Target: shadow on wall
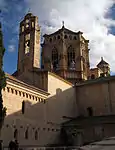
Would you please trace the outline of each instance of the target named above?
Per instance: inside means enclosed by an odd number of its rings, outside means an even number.
[[[59,140],[60,131],[61,125],[64,122],[69,120],[67,118],[63,120],[63,116],[65,116],[73,118],[78,116],[76,99],[75,94],[74,88],[66,89],[68,90],[63,91],[60,88],[56,89],[56,95],[50,97],[43,101],[39,102],[35,100],[36,104],[32,104],[31,101],[33,100],[26,100],[26,98],[22,99],[22,102],[20,110],[14,113],[7,116],[6,116],[4,124],[2,131],[1,137],[3,140],[3,145],[8,146],[8,144],[13,138],[18,139],[19,142],[21,146],[28,145],[28,142],[30,146],[37,145],[41,146],[49,144],[57,144]],[[15,107],[15,104],[11,107]]]

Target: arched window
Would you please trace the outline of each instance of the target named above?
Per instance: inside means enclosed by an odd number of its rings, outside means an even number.
[[[25,43],[25,54],[29,53],[30,49],[30,40],[27,40]]]
[[[95,79],[95,75],[93,73],[91,76],[91,79]]]
[[[19,130],[15,129],[14,134],[14,139],[17,139],[18,137],[18,131]]]
[[[93,116],[93,108],[92,107],[89,107],[87,108],[88,116]]]
[[[35,140],[38,140],[38,133],[39,132],[35,131]]]
[[[24,32],[24,26],[23,24],[21,28],[22,32]]]
[[[77,38],[78,37],[74,36],[74,40],[77,40]]]
[[[28,139],[28,129],[26,129],[25,134],[25,139]]]
[[[105,75],[106,74],[102,73],[101,72],[100,77],[104,77]]]
[[[23,101],[22,104],[22,114],[26,113],[25,112],[25,101]]]
[[[74,61],[75,63],[75,51],[73,47],[71,45],[68,49],[68,55],[67,53],[68,57],[68,65],[70,68],[71,63]]]
[[[60,39],[60,35],[58,35],[58,39]]]
[[[67,39],[67,35],[65,35],[64,38]]]
[[[52,51],[52,61],[53,69],[56,69],[58,64],[58,52],[56,48],[55,47]]]
[[[52,38],[50,38],[49,41],[52,42]]]

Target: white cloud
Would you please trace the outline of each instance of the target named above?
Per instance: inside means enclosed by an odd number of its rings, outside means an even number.
[[[3,6],[4,8],[6,4],[5,0],[0,0],[0,8],[1,10]]]
[[[8,48],[9,53],[10,52],[14,52],[15,50],[15,45],[9,45]]]
[[[54,32],[55,31],[59,28],[61,27],[61,23],[63,19],[65,22],[65,26],[70,29],[76,31],[82,30],[80,31],[84,32],[85,37],[90,40],[90,45],[89,43],[90,51],[90,61],[93,68],[100,60],[100,56],[104,56],[105,60],[109,62],[111,66],[111,69],[114,73],[115,71],[115,36],[111,34],[109,34],[109,32],[111,25],[115,27],[115,21],[108,17],[109,18],[104,17],[109,13],[111,7],[115,2],[114,0],[99,0],[101,1],[93,0],[25,0],[25,1],[31,9],[33,13],[39,17],[39,21],[41,24],[43,32],[48,33]],[[44,21],[46,22],[44,25]]]
[[[6,0],[0,0],[0,9],[3,13],[4,10],[4,12],[8,12],[8,6]]]

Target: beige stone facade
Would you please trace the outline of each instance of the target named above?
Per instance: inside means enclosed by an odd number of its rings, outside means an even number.
[[[44,120],[44,109],[41,109],[41,113],[37,115],[37,109],[40,107],[36,108],[36,105],[39,104],[43,107],[46,99],[47,98],[49,94],[46,92],[34,87],[19,81],[20,80],[14,80],[16,79],[12,77],[8,75],[7,76],[7,85],[3,92],[4,105],[7,109],[7,116],[6,116],[2,132],[2,138],[4,141],[4,145],[8,145],[8,142],[12,139],[14,138],[14,133],[16,130],[17,129],[18,134],[17,138],[23,146],[24,142],[26,144],[29,142],[31,142],[30,144],[32,144],[31,139],[31,134],[33,139],[35,139],[34,136],[35,138],[34,134],[36,130],[39,131],[39,124],[37,121],[38,119],[42,120],[40,122],[40,124],[43,124]],[[22,114],[22,104],[23,100],[25,103],[25,112],[26,113]],[[29,130],[28,136],[29,136],[28,140],[25,139],[25,133],[28,128],[29,125]],[[38,140],[33,140],[33,144],[35,144],[38,142],[36,141]],[[32,131],[29,131],[34,128],[36,129],[34,130],[33,131],[33,133],[31,133]],[[22,139],[21,141],[19,140]]]
[[[35,67],[40,68],[40,28],[38,24],[38,17],[34,16],[30,13],[28,13],[24,18],[24,19],[20,24],[19,42],[19,48],[18,59],[18,63],[17,68],[18,68],[17,72],[18,70],[18,75],[22,73],[26,70],[30,69],[34,69],[32,68]]]
[[[29,12],[24,18],[20,24],[19,45],[18,58],[17,71],[12,75],[6,74],[7,81],[7,85],[3,91],[3,95],[4,105],[7,109],[7,115],[5,119],[4,125],[2,129],[1,137],[5,146],[8,146],[8,144],[13,138],[18,139],[20,146],[28,146],[26,145],[34,146],[43,146],[49,144],[57,144],[59,141],[60,132],[62,123],[66,122],[69,119],[75,118],[81,116],[93,116],[108,115],[115,114],[114,107],[115,109],[114,99],[115,77],[107,77],[110,72],[109,64],[102,59],[100,63],[96,66],[98,67],[90,70],[89,61],[89,52],[88,45],[89,41],[84,38],[81,32],[74,32],[67,29],[63,26],[60,30],[50,35],[44,35],[44,42],[42,45],[42,68],[40,68],[40,28],[38,24],[38,18]],[[74,83],[78,81],[85,81],[79,84]],[[102,78],[99,78],[102,72]],[[94,77],[92,78],[92,74]]]
[[[100,74],[103,72],[98,68],[91,68],[90,71],[90,77],[88,78],[93,79],[100,77]]]
[[[88,116],[88,112],[87,108],[91,107],[93,111],[93,114],[94,116],[107,115],[115,114],[114,107],[115,107],[114,96],[115,81],[115,77],[113,76],[114,77],[102,78],[101,78],[93,80],[86,81],[85,83],[78,85],[76,90],[78,94],[79,93],[77,97],[77,101],[79,104],[80,114],[83,115]]]
[[[64,128],[66,129],[68,136],[69,141],[70,139],[70,143],[73,142],[72,144],[75,145],[81,145],[89,143],[94,141],[103,139],[104,138],[111,137],[115,135],[115,127],[114,129],[115,123],[115,101],[114,97],[115,97],[114,91],[115,87],[115,76],[110,76],[112,77],[107,77],[90,80],[85,82],[81,84],[77,84],[76,87],[76,93],[78,93],[76,98],[78,109],[78,111],[79,117],[77,117],[65,123],[64,124]]]
[[[78,113],[76,108],[77,106],[76,99],[74,95],[75,91],[75,88],[72,88],[72,84],[68,82],[54,74],[49,72],[48,75],[48,92],[45,91],[37,88],[36,87],[23,82],[7,74],[6,73],[7,79],[7,85],[3,91],[4,106],[7,108],[7,114],[2,131],[1,137],[4,141],[3,145],[8,146],[9,141],[12,139],[17,138],[21,146],[25,146],[29,145],[33,146],[37,145],[37,146],[50,144],[58,142],[59,139],[61,123],[62,123],[66,120],[62,116],[76,117]],[[22,106],[23,100],[25,103],[25,110],[23,114],[22,112]]]

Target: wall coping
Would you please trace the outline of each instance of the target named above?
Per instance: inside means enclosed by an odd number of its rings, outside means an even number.
[[[115,82],[115,76],[111,76],[107,77],[101,77],[96,79],[92,79],[84,81],[81,83],[76,83],[76,87],[78,87],[88,85],[95,84],[99,84],[112,81],[114,80]]]
[[[64,82],[67,84],[70,84],[68,85],[72,86],[74,85],[70,82],[66,80],[54,73],[50,72],[47,73],[50,75],[51,75]]]
[[[80,117],[82,118],[78,117],[73,119],[70,119],[70,120],[63,123],[63,126],[70,126],[71,124],[71,126],[83,124],[83,125],[86,124],[86,123],[91,125],[92,122],[92,124],[97,123],[97,124],[101,122],[102,123],[111,123],[109,124],[114,123],[115,123],[115,115],[114,114],[112,115],[107,115],[99,116],[85,117]]]

